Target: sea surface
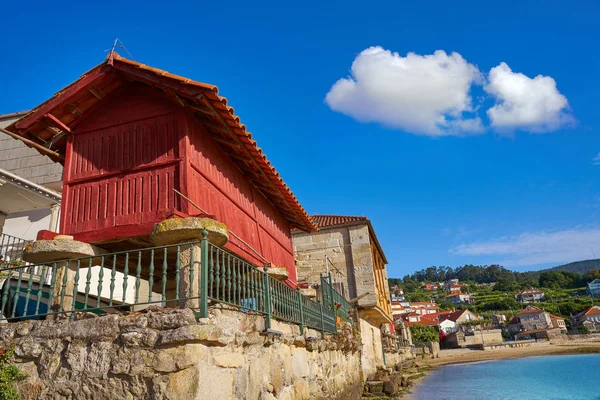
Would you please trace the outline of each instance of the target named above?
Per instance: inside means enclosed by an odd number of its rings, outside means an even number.
[[[441,367],[428,375],[418,386],[410,398],[418,400],[504,400],[600,400],[600,354],[595,354],[583,355],[550,356],[488,361],[475,363],[449,365]]]

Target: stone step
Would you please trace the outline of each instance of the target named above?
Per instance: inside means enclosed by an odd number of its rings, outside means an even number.
[[[365,384],[365,392],[372,394],[384,395],[383,394],[383,390],[384,382],[382,381],[367,381]]]

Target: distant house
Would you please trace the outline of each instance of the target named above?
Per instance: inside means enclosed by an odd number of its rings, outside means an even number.
[[[422,315],[431,314],[439,312],[439,307],[436,303],[432,302],[410,302],[409,304],[410,308],[412,311],[418,313],[416,314]]]
[[[450,285],[448,290],[452,293],[455,292],[461,292],[463,286],[461,285],[455,284],[457,285]]]
[[[431,291],[437,290],[439,288],[439,284],[435,283],[427,283],[422,286],[422,287],[424,290]]]
[[[506,323],[506,316],[502,314],[493,314],[491,318],[492,324],[497,327],[499,327]]]
[[[588,283],[588,293],[594,298],[600,298],[600,279],[594,279],[592,282]]]
[[[446,290],[449,290],[450,287],[454,285],[458,285],[459,281],[459,279],[451,279],[447,281],[444,286]]]
[[[395,315],[394,317],[395,321],[402,320],[404,324],[408,326],[420,324],[421,322],[421,315],[416,313],[417,312],[410,312],[399,315]]]
[[[526,331],[530,330],[545,329],[552,327],[552,322],[550,318],[550,314],[546,312],[542,309],[537,307],[532,306],[528,306],[517,314],[522,330]]]
[[[402,297],[403,298],[393,297],[392,296],[391,307],[391,311],[394,316],[406,313],[412,311],[408,301]]]
[[[535,303],[545,301],[545,295],[543,291],[533,288],[531,288],[515,295],[518,302],[525,303]]]
[[[510,320],[507,327],[509,332],[516,339],[544,339],[556,337],[567,332],[565,322],[561,317],[553,315],[537,307],[529,305]]]
[[[593,306],[576,315],[571,319],[571,323],[574,329],[579,329],[584,326],[589,331],[595,333],[600,333],[600,306]]]
[[[550,314],[550,318],[552,327],[560,329],[563,333],[567,333],[567,329],[565,320],[562,317]]]
[[[452,311],[444,311],[442,312],[435,313],[421,316],[421,322],[425,325],[433,325],[437,326],[439,331],[447,334],[456,331],[456,323],[451,319],[447,317],[454,312]]]
[[[457,306],[463,304],[470,304],[471,302],[471,295],[460,292],[456,292],[444,297],[446,300]]]

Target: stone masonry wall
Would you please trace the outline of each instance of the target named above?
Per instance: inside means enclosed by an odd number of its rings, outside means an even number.
[[[296,257],[297,276],[300,281],[306,281],[312,284],[318,284],[320,274],[325,274],[325,255],[330,260],[332,264],[342,271],[344,276],[336,277],[336,271],[330,268],[335,281],[343,281],[350,298],[355,298],[363,294],[367,294],[358,301],[357,305],[367,307],[377,305],[377,297],[374,279],[369,230],[368,226],[365,224],[323,229],[318,232],[307,233],[295,232],[293,236],[294,253]]]
[[[72,321],[64,320],[30,321],[0,325],[0,346],[15,348],[15,364],[30,377],[18,385],[23,399],[228,399],[359,399],[362,385],[360,345],[347,324],[340,335],[321,338],[320,333],[307,328],[302,336],[298,326],[274,321],[272,328],[283,334],[264,333],[264,318],[219,306],[210,310],[210,317],[197,321],[191,309],[169,310],[155,309],[123,316],[115,315],[88,318]]]
[[[47,185],[53,189],[60,191],[62,178],[63,168],[61,164],[54,162],[49,158],[40,154],[38,151],[25,145],[24,143],[5,134],[0,132],[0,168],[4,169],[14,174],[38,184]],[[18,119],[19,117],[0,120],[0,127],[4,128]]]

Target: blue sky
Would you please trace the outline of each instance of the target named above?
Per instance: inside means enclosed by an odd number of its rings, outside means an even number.
[[[599,37],[600,6],[596,2],[528,1],[493,3],[477,1],[459,3],[398,1],[369,5],[365,2],[303,2],[293,6],[283,2],[143,2],[141,6],[108,2],[98,5],[11,3],[3,5],[3,61],[0,65],[0,113],[30,109],[103,60],[115,37],[120,37],[137,61],[218,86],[309,213],[368,215],[389,259],[388,274],[397,277],[431,265],[458,266],[467,263],[500,263],[520,271],[600,256],[600,165],[593,164],[600,151],[598,100],[600,60],[593,37]]]

